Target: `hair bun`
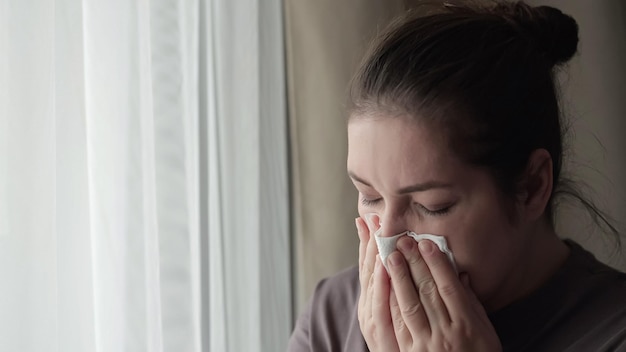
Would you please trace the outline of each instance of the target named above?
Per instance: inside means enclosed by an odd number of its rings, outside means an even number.
[[[578,26],[575,20],[570,16],[565,14],[558,9],[547,6],[532,7],[522,2],[515,2],[504,5],[497,6],[500,10],[504,10],[504,15],[512,20],[535,44],[539,53],[545,55],[549,62],[554,65],[562,64],[570,60],[577,51],[578,41]]]

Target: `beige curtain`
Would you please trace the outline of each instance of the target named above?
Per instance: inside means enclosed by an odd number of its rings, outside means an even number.
[[[294,313],[299,314],[319,279],[357,262],[357,236],[354,227],[356,212],[356,194],[346,175],[345,164],[346,152],[345,105],[348,82],[371,37],[416,0],[318,0],[314,1],[288,0],[285,4],[292,173],[293,229],[293,264],[295,299]],[[573,60],[568,75],[563,75],[566,112],[573,117],[575,134],[570,150],[574,155],[568,168],[587,180],[597,193],[596,199],[618,220],[626,219],[626,185],[618,183],[626,178],[626,161],[622,153],[626,148],[622,137],[626,131],[626,104],[622,96],[626,90],[626,72],[620,63],[626,62],[626,5],[618,0],[597,2],[582,0],[534,1],[555,6],[577,18],[581,28],[581,54]],[[598,254],[601,259],[626,270],[626,261],[612,253],[609,241],[603,241],[601,235],[591,232],[578,211],[566,209],[559,220],[559,231],[566,237],[574,238]]]
[[[351,76],[362,56],[370,38],[391,19],[403,10],[402,2],[398,0],[286,0],[285,5],[290,124],[291,136],[293,226],[293,264],[295,299],[295,314],[299,313],[319,279],[358,262],[358,242],[354,222],[357,215],[356,206],[357,196],[346,174],[346,162],[347,148],[345,123],[346,119],[345,107],[347,86]]]

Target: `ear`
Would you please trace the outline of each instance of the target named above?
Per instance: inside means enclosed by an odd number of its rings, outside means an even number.
[[[552,193],[553,183],[553,172],[552,159],[548,151],[544,149],[536,149],[529,156],[526,168],[520,187],[521,200],[520,205],[522,212],[522,216],[527,220],[532,221],[541,218],[544,214]]]

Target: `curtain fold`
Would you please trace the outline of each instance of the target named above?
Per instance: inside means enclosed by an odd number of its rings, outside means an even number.
[[[85,2],[69,1],[3,1],[3,78],[2,145],[2,172],[3,234],[0,238],[1,278],[3,284],[0,350],[33,351],[200,351],[200,310],[198,170],[197,1],[130,1]]]
[[[104,350],[200,350],[199,321],[200,302],[196,291],[199,286],[198,265],[198,185],[196,159],[198,152],[196,135],[188,132],[197,124],[198,116],[193,100],[186,100],[183,96],[197,96],[197,79],[193,68],[197,66],[197,48],[181,45],[182,38],[194,38],[198,24],[194,10],[198,2],[189,1],[89,2],[85,4],[84,12],[86,77],[86,113],[88,127],[91,213],[92,223],[91,233],[95,254],[93,259],[97,322],[103,327],[96,326],[97,343]],[[196,61],[184,62],[187,57],[195,57]]]
[[[211,322],[210,343],[211,351],[284,351],[291,327],[289,207],[287,171],[287,133],[282,14],[281,0],[262,1],[254,0],[215,0],[207,7],[208,51],[211,56],[207,66],[209,101],[208,113],[209,255],[209,285],[217,290],[210,298]]]
[[[56,182],[57,198],[54,205],[56,212],[57,224],[55,234],[57,243],[58,261],[58,310],[57,314],[58,338],[58,346],[65,346],[68,351],[94,351],[96,334],[94,327],[95,311],[92,258],[94,253],[92,249],[89,190],[87,123],[85,116],[85,94],[83,16],[83,8],[81,2],[68,2],[63,6],[55,6],[54,44],[55,48],[54,59],[55,81],[54,85],[55,105],[54,111],[56,127],[54,131],[56,135]]]

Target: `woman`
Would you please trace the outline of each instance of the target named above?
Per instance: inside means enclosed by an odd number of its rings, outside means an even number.
[[[574,242],[559,239],[553,225],[554,198],[562,193],[580,197],[560,173],[563,156],[562,130],[554,72],[559,65],[568,61],[577,51],[578,29],[575,20],[552,7],[532,7],[520,2],[491,2],[480,4],[445,4],[440,10],[421,17],[409,14],[383,34],[366,58],[353,82],[351,111],[348,127],[348,172],[359,192],[359,217],[355,220],[360,241],[359,266],[320,282],[306,311],[298,320],[289,345],[289,351],[553,351],[626,351],[626,275],[605,266]],[[373,233],[377,231],[385,238],[407,231],[443,236],[454,255],[456,268],[431,240],[417,242],[408,236],[399,237],[396,249],[382,266]],[[365,214],[375,214],[367,224]],[[600,216],[610,230],[614,228]],[[601,214],[591,206],[593,215]]]

